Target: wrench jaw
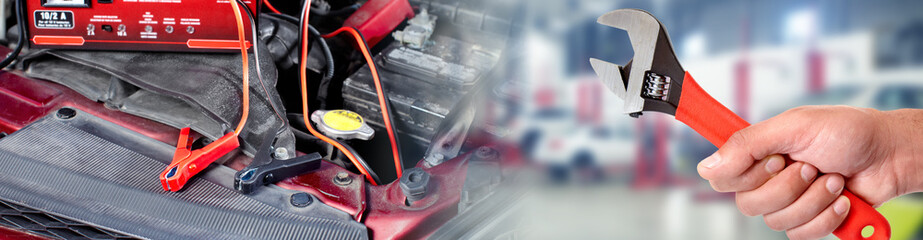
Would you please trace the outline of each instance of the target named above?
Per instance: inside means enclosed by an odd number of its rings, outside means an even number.
[[[639,117],[643,111],[655,111],[675,115],[676,109],[679,103],[685,72],[676,57],[670,40],[662,24],[648,12],[636,9],[620,9],[605,14],[596,21],[601,24],[625,30],[628,34],[635,54],[631,61],[623,67],[597,59],[590,60],[595,72],[613,92],[625,101],[623,112],[633,117]],[[619,82],[625,84],[620,86]]]
[[[627,83],[623,77],[622,67],[618,65],[595,58],[590,58],[590,64],[600,79],[607,88],[621,99],[626,100],[626,89]],[[634,97],[640,98],[640,96],[636,96]]]

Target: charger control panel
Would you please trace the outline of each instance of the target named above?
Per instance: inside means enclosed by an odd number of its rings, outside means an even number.
[[[152,51],[200,52],[215,52],[239,50],[238,29],[232,8],[226,0],[24,0],[28,22],[28,39],[32,48],[55,49]],[[245,27],[244,31],[248,42],[252,42],[250,23],[246,12],[241,9],[241,16]],[[260,0],[244,0],[247,7],[255,14],[259,14]]]

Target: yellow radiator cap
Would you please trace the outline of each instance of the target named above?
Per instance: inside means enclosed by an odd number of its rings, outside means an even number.
[[[357,130],[363,126],[364,122],[362,116],[354,112],[346,110],[333,110],[325,113],[322,120],[325,124],[337,130],[344,131],[352,131]]]
[[[341,110],[318,110],[312,113],[310,120],[316,124],[321,132],[330,137],[342,139],[356,139],[369,140],[374,134],[374,130],[368,126],[363,117],[359,114],[352,111],[339,109]]]

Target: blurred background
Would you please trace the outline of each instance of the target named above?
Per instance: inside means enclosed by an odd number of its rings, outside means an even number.
[[[590,67],[588,59],[592,57],[623,65],[634,55],[625,31],[596,24],[596,18],[609,11],[622,8],[637,8],[649,11],[665,25],[681,63],[711,95],[750,122],[761,121],[800,105],[848,105],[886,110],[923,107],[923,1],[901,0],[866,1],[846,0],[747,0],[743,1],[711,0],[544,0],[525,1],[526,15],[523,50],[528,55],[522,63],[524,77],[508,84],[503,93],[516,104],[506,140],[518,144],[543,181],[522,205],[524,235],[531,238],[648,239],[784,239],[786,234],[773,231],[764,225],[760,217],[745,217],[737,211],[733,195],[716,193],[696,174],[695,165],[717,149],[702,137],[670,116],[648,112],[637,120],[621,114],[622,101],[603,86]],[[912,194],[891,201],[878,209],[891,221],[894,239],[923,239],[923,198]]]

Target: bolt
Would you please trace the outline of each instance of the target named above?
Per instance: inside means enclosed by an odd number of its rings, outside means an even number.
[[[492,152],[492,149],[488,147],[484,146],[478,148],[476,153],[478,156],[479,157],[484,158],[489,157]]]
[[[352,178],[345,172],[339,172],[335,175],[334,182],[338,185],[339,185],[343,186],[348,185],[352,182]]]
[[[289,159],[289,154],[286,148],[280,147],[274,149],[274,156],[276,159],[283,160]]]
[[[443,154],[439,153],[434,153],[425,158],[425,159],[427,166],[432,166],[437,165],[443,162],[445,158],[445,157]]]
[[[60,119],[70,119],[76,116],[77,112],[72,108],[65,107],[60,109],[56,112],[56,117],[58,117]]]
[[[491,160],[496,159],[498,153],[492,148],[484,146],[478,148],[474,154],[475,159],[480,160]]]
[[[426,167],[430,167],[441,164],[445,159],[446,158],[444,154],[438,153],[432,153],[425,158],[425,165]]]
[[[299,192],[299,193],[292,194],[291,197],[290,202],[293,206],[301,208],[309,206],[313,201],[313,198],[308,194],[303,192]]]
[[[426,187],[430,179],[430,175],[426,172],[419,168],[413,168],[404,172],[404,175],[400,179],[400,187],[406,198],[409,203],[413,203],[426,197],[427,191]]]

